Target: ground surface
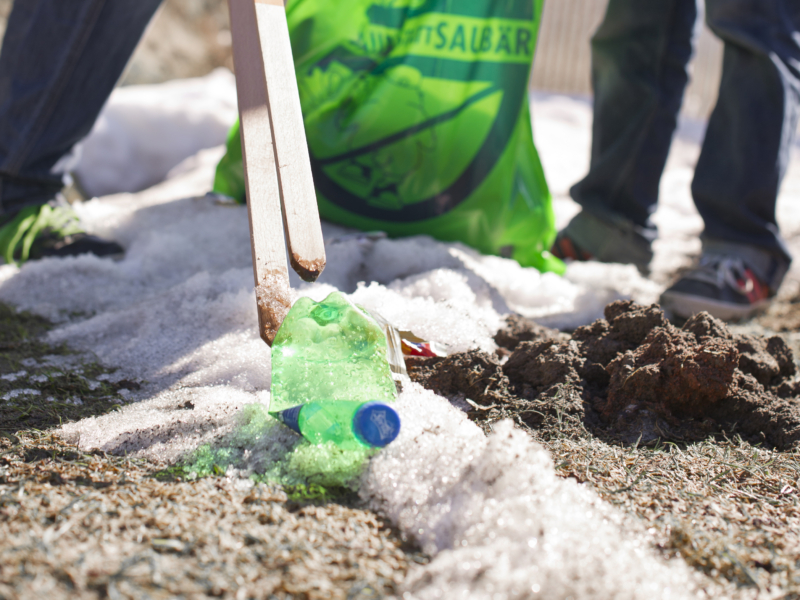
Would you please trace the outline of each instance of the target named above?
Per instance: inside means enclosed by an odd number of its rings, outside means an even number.
[[[782,338],[731,334],[725,324],[707,317],[692,319],[679,329],[666,322],[658,309],[619,302],[606,308],[607,319],[565,335],[513,317],[496,338],[507,361],[478,351],[412,362],[411,377],[468,409],[471,417],[489,432],[499,419],[510,418],[552,452],[558,473],[592,486],[605,500],[641,518],[665,555],[676,555],[715,580],[735,586],[729,593],[746,595],[757,590],[769,597],[791,598],[800,591],[800,547],[799,528],[800,449],[798,445],[800,404],[794,386],[784,388],[784,399],[770,390],[794,381],[795,362]],[[620,391],[620,371],[630,389]],[[647,365],[635,362],[649,356]],[[681,404],[687,398],[699,404]],[[769,377],[767,364],[775,370]]]
[[[193,598],[197,597],[264,598],[378,598],[394,592],[402,581],[412,558],[425,559],[407,554],[390,528],[372,512],[336,503],[292,502],[284,491],[260,485],[250,487],[212,478],[190,482],[174,481],[146,461],[107,456],[101,453],[85,454],[46,434],[20,433],[0,441],[0,543],[3,559],[0,569],[0,598],[106,598]]]
[[[333,502],[323,488],[301,487],[280,488],[212,476],[187,482],[182,471],[163,464],[97,452],[86,453],[46,431],[55,425],[108,412],[124,402],[124,391],[139,384],[124,380],[109,382],[109,372],[85,355],[77,355],[64,346],[54,348],[38,339],[50,326],[45,320],[0,305],[0,556],[0,598],[185,598],[208,597],[245,598],[372,599],[394,594],[411,564],[428,562],[424,555],[403,544],[396,532],[374,513],[357,505],[355,497],[339,494]],[[12,396],[6,389],[23,385],[28,393]]]
[[[37,338],[50,326],[45,320],[0,305],[4,337],[0,351],[0,383],[14,374],[42,396],[3,397],[0,408],[11,415],[0,434],[0,597],[158,598],[163,597],[334,598],[380,598],[395,594],[413,563],[425,564],[428,558],[408,545],[377,514],[359,507],[357,497],[326,498],[324,488],[278,488],[215,476],[187,482],[183,470],[146,460],[83,451],[45,431],[55,417],[72,420],[111,410],[126,400],[117,391],[136,382],[107,382],[114,374],[64,347],[53,348]],[[552,385],[531,390],[535,375],[519,376],[519,358],[540,343],[576,345],[569,335],[538,327],[523,319],[514,319],[497,334],[501,355],[463,354],[445,360],[412,363],[411,376],[457,402],[469,401],[470,417],[488,431],[499,418],[510,417],[552,453],[557,473],[592,487],[603,499],[638,518],[664,556],[680,557],[735,597],[794,598],[800,591],[800,505],[800,451],[788,444],[781,450],[748,443],[730,429],[731,423],[680,428],[681,418],[653,433],[653,424],[634,420],[618,430],[616,421],[585,415],[591,404],[581,402],[578,382],[552,363],[539,374]],[[55,368],[24,370],[24,364],[51,362],[71,358],[69,376]],[[551,362],[567,365],[575,354],[562,350],[551,355]],[[634,308],[632,320],[654,320],[653,312]],[[619,438],[633,435],[634,425],[647,437],[633,442]],[[670,439],[678,431],[696,436],[693,442]],[[99,376],[102,387],[90,389]]]
[[[587,436],[579,439],[555,436],[543,443],[553,454],[559,474],[589,484],[608,502],[639,517],[665,555],[682,557],[688,564],[726,586],[730,596],[794,599],[800,594],[800,546],[798,538],[798,478],[800,474],[800,455],[797,451],[777,452],[753,446],[734,436],[732,440],[710,440],[686,445],[658,444],[650,448],[633,446],[621,447]]]

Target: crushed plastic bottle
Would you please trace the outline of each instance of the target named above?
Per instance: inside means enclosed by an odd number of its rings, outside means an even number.
[[[369,314],[351,302],[341,292],[333,292],[324,300],[318,303],[306,297],[300,298],[289,311],[275,338],[272,348],[272,393],[269,412],[276,413],[310,402],[346,401],[360,403],[372,401],[393,402],[398,394],[387,359],[387,342],[383,329]]]
[[[326,402],[311,402],[270,414],[314,444],[322,444],[331,442],[344,449],[357,449],[365,447],[384,447],[393,441],[400,432],[400,420],[396,411],[386,404],[376,402],[328,401]]]

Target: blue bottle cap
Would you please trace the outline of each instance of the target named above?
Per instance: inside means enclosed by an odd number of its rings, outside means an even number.
[[[295,431],[296,433],[301,434],[299,423],[299,418],[300,412],[304,407],[306,405],[298,405],[298,406],[278,412],[272,413],[271,411],[270,415],[281,421],[288,427]]]
[[[362,442],[375,447],[384,447],[393,441],[400,432],[400,418],[396,411],[386,404],[374,402],[361,406],[354,416],[353,425],[355,433]]]

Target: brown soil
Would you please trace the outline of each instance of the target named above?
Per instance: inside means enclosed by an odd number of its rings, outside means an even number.
[[[562,334],[556,330],[544,327],[524,317],[517,315],[511,315],[506,318],[506,325],[495,334],[494,340],[499,347],[499,355],[509,355],[521,342],[545,340],[550,339],[569,338],[564,334]]]
[[[625,300],[607,305],[604,319],[576,330],[570,338],[512,317],[495,338],[509,357],[504,364],[501,357],[475,351],[449,357],[416,361],[409,367],[412,378],[440,394],[471,406],[470,416],[488,428],[495,420],[510,417],[542,439],[557,435],[585,435],[587,429],[596,435],[628,444],[652,444],[658,440],[693,441],[720,434],[738,434],[748,441],[786,450],[800,441],[800,384],[795,381],[796,368],[792,353],[782,338],[731,334],[725,324],[702,312],[678,328],[668,322],[657,305],[646,307]]]

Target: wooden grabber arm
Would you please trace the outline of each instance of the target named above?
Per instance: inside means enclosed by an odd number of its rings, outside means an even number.
[[[286,241],[292,267],[304,281],[315,281],[325,267],[326,259],[296,79],[283,0],[229,0],[234,61],[236,74],[244,168],[250,227],[260,335],[270,346],[291,305],[291,299],[286,258]]]

